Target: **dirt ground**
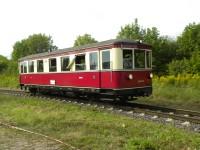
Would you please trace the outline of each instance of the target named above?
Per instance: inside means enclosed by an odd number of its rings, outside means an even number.
[[[3,126],[0,126],[0,150],[60,150],[64,149],[62,145],[55,142],[36,135],[31,135],[31,134],[19,131],[17,131],[14,129],[10,129]]]

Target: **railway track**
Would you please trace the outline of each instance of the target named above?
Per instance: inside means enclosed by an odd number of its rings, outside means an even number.
[[[0,93],[9,94],[9,93],[14,94],[24,94],[25,92],[21,90],[17,89],[1,88],[0,89]]]
[[[160,117],[164,117],[171,118],[176,120],[187,121],[198,124],[200,124],[200,112],[188,110],[172,108],[163,107],[146,104],[136,103],[129,103],[124,105],[128,107],[125,109],[127,109],[131,110],[133,107],[136,112],[143,112],[150,115],[156,115]]]
[[[103,99],[99,101],[92,101],[81,99],[72,98],[68,98],[60,96],[50,95],[52,96],[46,95],[40,95],[40,94],[36,96],[41,98],[48,99],[52,99],[67,102],[77,103],[81,105],[91,105],[97,107],[101,109],[104,109],[122,114],[123,114],[134,117],[146,118],[149,120],[160,120],[157,118],[160,118],[166,120],[166,122],[170,122],[177,121],[182,125],[186,127],[195,126],[193,130],[197,132],[200,132],[200,112],[188,110],[172,108],[163,107],[146,104],[137,103],[133,102],[129,102],[125,103],[115,102],[108,100]],[[0,93],[15,95],[20,96],[30,96],[30,93],[25,92],[20,90],[0,89]]]

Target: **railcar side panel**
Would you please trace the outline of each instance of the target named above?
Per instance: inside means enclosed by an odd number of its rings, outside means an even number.
[[[32,85],[49,86],[60,86],[79,87],[90,87],[99,88],[99,73],[97,72],[92,72],[84,73],[80,72],[78,73],[51,73],[45,74],[47,73],[37,74],[25,74],[21,75],[21,84],[28,85]]]

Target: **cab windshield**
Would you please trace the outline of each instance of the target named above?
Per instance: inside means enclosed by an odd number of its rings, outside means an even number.
[[[151,56],[151,51],[144,50],[138,49],[123,49],[123,69],[142,69],[151,68],[151,60],[152,54]]]

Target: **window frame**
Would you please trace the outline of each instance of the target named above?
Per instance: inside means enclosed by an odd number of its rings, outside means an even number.
[[[27,63],[29,62],[25,61],[23,63],[23,73],[28,73],[28,64]]]
[[[86,71],[86,64],[87,66],[86,61],[86,53],[79,53],[81,54],[76,54],[75,57],[75,62],[74,60],[75,67],[75,71],[81,71]],[[77,59],[77,57],[82,56],[84,55],[84,60],[85,58],[84,63],[84,69],[79,69],[77,70],[77,66],[78,64],[76,63]],[[81,66],[83,64],[79,64]]]
[[[33,60],[29,60],[28,63],[28,69],[29,73],[34,73],[34,61]],[[32,67],[33,70],[30,69],[30,61],[32,64],[33,69]],[[30,70],[31,70],[31,71],[30,72]]]
[[[93,71],[98,70],[99,70],[99,55],[98,51],[93,51],[89,53],[89,70]],[[96,66],[95,69],[91,69],[91,56],[92,54],[96,54],[96,58],[97,58],[96,62]]]
[[[20,73],[23,74],[24,72],[24,62],[20,62]]]
[[[123,70],[133,70],[135,68],[134,55],[134,49],[132,48],[123,48],[122,51],[122,66]],[[124,50],[128,50],[132,51],[132,68],[126,69],[124,67],[124,59],[123,52]]]
[[[66,72],[70,71],[70,67],[68,70],[67,66],[68,67],[70,63],[70,56],[69,55],[67,56],[61,56],[60,58],[60,62],[61,72]],[[68,58],[69,60],[69,61],[66,67],[67,70],[62,70],[63,68],[63,58]]]
[[[49,68],[49,72],[57,72],[57,58],[53,57],[54,58],[49,58],[48,60]],[[55,66],[53,68],[54,69],[56,70],[52,70],[52,64],[51,61],[54,60],[55,60]]]
[[[146,69],[146,49],[142,49],[136,48],[134,50],[134,56],[133,54],[134,59],[134,69]],[[144,67],[140,68],[142,67],[136,67],[136,63],[135,62],[136,62],[135,57],[135,52],[136,50],[144,52]]]
[[[146,63],[145,64],[145,68],[150,69],[152,69],[152,51],[148,50],[146,50],[145,53],[145,57]],[[149,62],[147,59],[147,53],[149,53]],[[147,64],[148,64],[148,62],[150,66],[149,68]]]
[[[37,72],[40,73],[44,72],[44,60],[43,59],[39,59],[35,62],[37,62]],[[39,61],[42,61],[42,71],[39,71]]]
[[[111,64],[111,50],[109,49],[105,49],[107,50],[102,50],[101,53],[101,69],[104,70],[111,70],[112,69]],[[109,60],[110,64],[109,69],[105,68],[107,69],[103,68],[103,53],[105,52],[109,52],[109,58],[110,62]]]

